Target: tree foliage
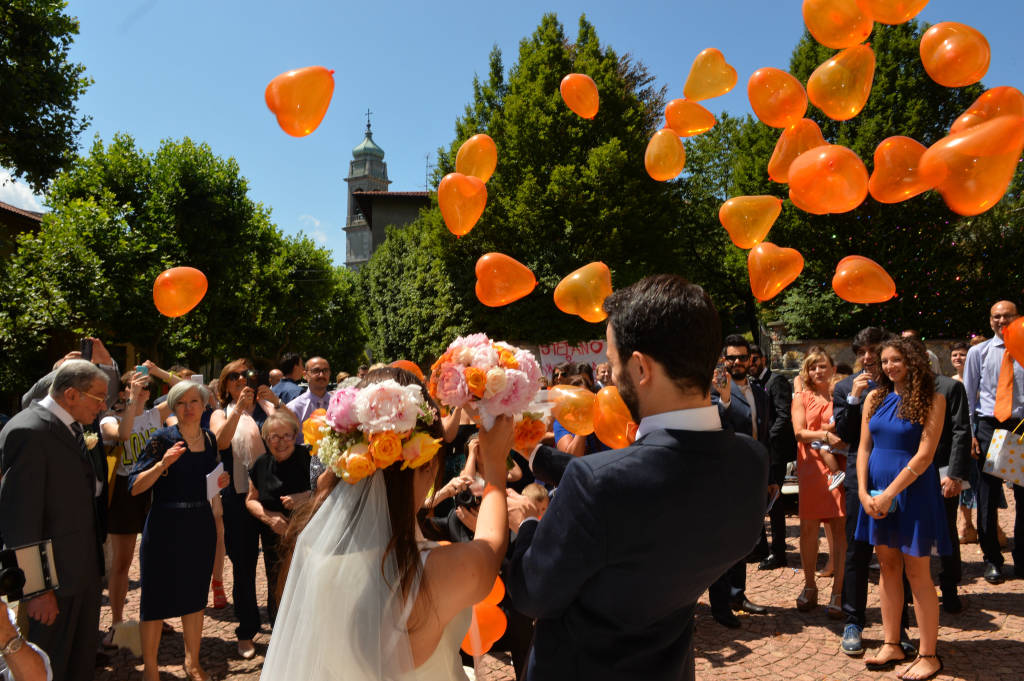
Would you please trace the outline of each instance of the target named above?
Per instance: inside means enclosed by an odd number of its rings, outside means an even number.
[[[547,14],[532,35],[520,41],[518,59],[505,78],[501,51],[492,50],[487,80],[473,80],[473,100],[455,124],[455,139],[439,152],[435,182],[454,169],[458,147],[473,134],[487,132],[498,146],[498,167],[488,183],[488,206],[474,230],[459,240],[446,231],[435,206],[422,214],[405,236],[395,231],[364,269],[373,347],[393,360],[397,355],[423,359],[441,352],[455,331],[482,330],[508,340],[539,342],[588,339],[602,334],[601,327],[560,312],[553,303],[552,292],[562,277],[594,260],[609,264],[616,289],[656,272],[680,272],[701,283],[717,279],[716,259],[701,256],[721,247],[720,240],[706,246],[703,236],[718,225],[683,223],[687,216],[679,183],[658,183],[646,175],[643,158],[649,137],[660,125],[665,97],[643,65],[600,44],[594,27],[582,17],[573,43],[554,14]],[[529,297],[499,309],[486,308],[475,299],[474,264],[481,255],[494,251],[505,253],[531,268],[538,280],[537,288]],[[600,110],[593,120],[582,120],[561,102],[559,81],[570,72],[584,72],[594,79],[601,94]]]
[[[0,83],[4,92],[0,99],[0,166],[11,168],[16,176],[22,177],[38,192],[75,158],[78,134],[88,125],[88,117],[78,115],[76,102],[93,81],[84,75],[85,66],[68,61],[68,51],[73,38],[78,32],[78,21],[65,13],[66,2],[51,0],[9,0],[0,5]]]
[[[117,135],[107,147],[97,139],[89,154],[53,182],[48,212],[38,233],[19,236],[19,247],[0,279],[0,341],[7,351],[0,364],[5,385],[28,383],[40,374],[40,352],[54,342],[65,351],[79,334],[92,333],[109,342],[131,342],[145,357],[168,363],[179,360],[198,368],[213,359],[226,359],[241,355],[276,358],[283,350],[322,354],[339,366],[352,366],[358,361],[365,337],[352,274],[333,267],[329,254],[304,236],[283,237],[270,220],[269,212],[247,196],[248,187],[234,160],[217,157],[207,145],[185,140],[163,142],[155,153],[143,153],[128,135]],[[171,320],[158,314],[152,300],[152,283],[160,272],[182,264],[203,270],[210,286],[207,295],[194,311]]]

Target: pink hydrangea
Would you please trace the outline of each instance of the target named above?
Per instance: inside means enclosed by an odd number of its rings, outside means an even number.
[[[337,432],[349,432],[355,429],[359,423],[354,406],[359,391],[352,387],[336,389],[331,399],[326,414],[327,423]]]
[[[438,377],[436,390],[437,396],[441,403],[450,407],[457,407],[465,405],[471,397],[462,369],[459,365],[447,361],[438,370]]]

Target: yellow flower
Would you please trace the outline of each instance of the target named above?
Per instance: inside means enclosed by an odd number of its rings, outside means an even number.
[[[376,468],[370,456],[364,453],[351,453],[350,449],[350,454],[343,459],[344,463],[344,470],[341,475],[342,479],[351,484],[354,484],[363,479],[371,475],[375,472]]]
[[[402,451],[402,457],[404,461],[402,468],[417,468],[429,462],[436,454],[440,448],[441,441],[432,437],[426,433],[420,432],[416,432],[406,443]]]
[[[402,446],[401,439],[397,434],[392,431],[384,431],[370,435],[368,452],[375,465],[380,468],[384,468],[399,460],[402,456]]]

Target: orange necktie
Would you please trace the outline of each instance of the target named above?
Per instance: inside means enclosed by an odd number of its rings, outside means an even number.
[[[994,417],[999,421],[1006,421],[1010,419],[1012,414],[1013,386],[1014,378],[1013,360],[1009,351],[1004,349],[997,386],[994,413]]]

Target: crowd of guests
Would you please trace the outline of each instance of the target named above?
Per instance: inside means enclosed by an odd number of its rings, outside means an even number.
[[[303,425],[316,410],[328,408],[334,385],[353,385],[383,364],[333,375],[327,359],[287,354],[266,374],[245,357],[229,362],[208,385],[185,366],[162,369],[151,361],[122,374],[98,338],[89,361],[72,351],[25,396],[21,413],[0,433],[0,533],[8,547],[52,537],[62,588],[23,603],[31,646],[3,654],[18,679],[40,678],[91,678],[95,651],[117,649],[132,565],[139,534],[141,647],[147,681],[159,679],[157,653],[168,619],[181,618],[188,678],[208,679],[199,659],[205,608],[234,607],[238,655],[254,658],[261,617],[256,586],[260,550],[268,583],[266,612],[272,627],[278,610],[279,578],[291,518],[337,483],[304,442]],[[1004,580],[998,509],[1006,507],[1002,481],[980,471],[994,430],[1013,428],[1024,415],[1024,371],[1007,353],[1001,331],[1018,315],[1014,304],[1001,300],[991,308],[992,338],[953,343],[949,353],[955,376],[942,376],[937,358],[911,329],[898,336],[876,327],[865,328],[852,339],[855,367],[839,365],[824,347],[810,347],[794,380],[771,370],[764,352],[741,335],[725,336],[710,392],[723,426],[763,444],[768,472],[763,506],[769,521],[753,551],[722,574],[708,589],[713,618],[724,627],[741,627],[736,610],[765,615],[769,609],[748,600],[745,591],[747,563],[764,570],[787,567],[784,486],[798,480],[799,558],[805,584],[793,603],[807,613],[819,607],[818,578],[832,578],[824,613],[845,623],[840,650],[860,656],[872,558],[877,555],[884,641],[865,661],[868,669],[885,670],[907,661],[900,679],[927,679],[942,669],[937,640],[939,607],[930,569],[932,552],[941,555],[941,608],[960,613],[960,544],[979,540],[986,563],[984,578],[995,585]],[[474,415],[460,407],[442,415],[439,431],[449,449],[419,517],[425,537],[450,542],[472,541],[477,529],[485,470]],[[609,449],[593,434],[575,434],[549,415],[546,434],[530,451],[508,451],[509,526],[517,527],[526,515],[542,516],[569,461]],[[549,383],[597,391],[614,383],[611,364],[565,364],[553,368]],[[521,679],[535,623],[504,599],[509,625],[497,647],[509,651]],[[105,573],[113,626],[97,642],[88,632],[98,629],[100,575]],[[41,471],[63,446],[81,464],[49,478]],[[919,638],[915,647],[907,636],[907,594],[912,592]],[[1013,487],[1017,508],[1015,536],[1020,536],[1024,489]],[[1014,575],[1024,578],[1024,545],[1014,548]],[[819,534],[823,526],[828,548],[827,563],[818,569]],[[0,617],[0,646],[19,636]],[[233,582],[230,602],[224,590],[225,555],[230,561]],[[93,482],[82,496],[83,475]],[[158,397],[158,381],[170,390]]]

